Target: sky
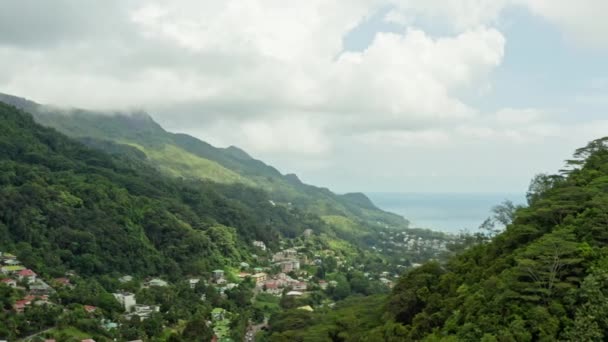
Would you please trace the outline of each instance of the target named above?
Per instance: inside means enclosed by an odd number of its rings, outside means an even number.
[[[237,0],[108,1],[104,0],[3,0],[0,11],[0,92],[21,96],[41,103],[101,110],[146,110],[169,131],[187,133],[218,146],[236,145],[286,173],[297,173],[303,181],[338,191],[395,192],[524,192],[535,173],[557,171],[574,150],[593,139],[608,135],[608,39],[608,1],[602,0]]]

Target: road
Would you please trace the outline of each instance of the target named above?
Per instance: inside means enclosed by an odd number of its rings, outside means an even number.
[[[268,319],[266,318],[263,323],[255,325],[251,324],[248,326],[247,331],[245,335],[244,342],[255,342],[255,336],[262,328],[267,326],[268,322]]]

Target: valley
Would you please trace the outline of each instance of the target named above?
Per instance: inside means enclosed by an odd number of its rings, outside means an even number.
[[[335,195],[328,190],[305,185],[292,175],[284,176],[236,148],[221,150],[189,137],[189,153],[146,115],[97,116],[93,113],[79,115],[50,112],[33,102],[4,95],[4,99],[36,114],[32,115],[1,103],[2,203],[0,250],[3,254],[2,285],[5,301],[0,335],[31,340],[43,337],[64,341],[78,341],[90,338],[96,341],[125,340],[176,341],[217,339],[221,341],[268,340],[267,330],[276,314],[286,311],[325,312],[352,296],[387,296],[401,275],[429,260],[443,260],[450,254],[449,245],[459,241],[457,236],[409,228],[405,219],[378,209],[362,194]],[[54,127],[77,136],[77,141],[35,123],[54,122]],[[212,161],[193,153],[203,147],[218,154]],[[115,127],[101,133],[91,133],[109,125]],[[168,146],[174,150],[170,153],[161,152]]]

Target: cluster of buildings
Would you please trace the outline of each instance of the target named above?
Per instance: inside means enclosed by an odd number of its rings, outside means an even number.
[[[280,251],[276,253],[272,256],[272,261],[275,266],[280,266],[281,272],[288,273],[294,271],[300,270],[300,255],[296,249],[290,248],[292,249],[287,249]],[[304,258],[306,257],[302,256]]]
[[[21,299],[16,301],[13,306],[13,310],[17,313],[23,313],[27,306],[36,305],[43,305],[52,304],[49,300],[49,295],[56,291],[52,287],[39,277],[34,271],[23,266],[16,256],[10,253],[0,252],[0,283],[10,287],[23,290],[27,294]]]
[[[141,320],[146,320],[152,314],[160,311],[160,307],[156,305],[149,305],[137,304],[135,294],[128,292],[118,292],[113,294],[115,298],[123,307],[126,313],[124,318],[130,319],[137,315]]]
[[[414,254],[425,255],[425,258],[432,257],[436,257],[448,251],[447,245],[451,242],[451,236],[446,236],[445,238],[429,237],[427,238],[403,231],[380,232],[383,239],[378,246],[373,246],[372,249],[381,252],[385,251],[399,253],[406,251]]]
[[[307,290],[309,286],[308,281],[302,278],[300,279],[294,279],[285,273],[281,272],[271,277],[262,284],[262,290],[267,293],[279,296],[283,293],[284,289],[290,289],[293,291],[297,291],[301,292]]]

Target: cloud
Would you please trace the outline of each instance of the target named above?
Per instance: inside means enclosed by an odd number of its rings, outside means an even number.
[[[24,0],[8,2],[0,13],[0,91],[25,96],[41,102],[98,109],[146,108],[165,126],[174,131],[183,131],[220,145],[236,144],[288,170],[317,169],[328,174],[331,166],[343,173],[373,160],[392,165],[392,170],[375,170],[380,174],[398,178],[400,171],[423,177],[426,172],[406,168],[410,157],[422,166],[425,153],[443,153],[432,158],[454,162],[454,155],[465,150],[474,158],[496,158],[490,148],[507,149],[553,140],[569,128],[567,123],[557,120],[552,110],[539,105],[517,106],[499,103],[479,107],[476,100],[492,90],[493,74],[502,67],[509,44],[500,24],[505,9],[515,6],[529,10],[559,28],[574,41],[591,46],[607,46],[608,26],[601,16],[607,4],[603,1],[521,0],[426,0],[278,1],[125,0],[116,2],[64,0],[49,2]],[[344,38],[369,21],[376,25],[367,46],[354,52],[345,48]],[[602,89],[581,93],[579,101],[601,103]],[[589,136],[590,128],[577,129],[578,138]]]
[[[492,24],[496,22],[501,12],[506,6],[510,4],[511,0],[453,0],[449,1],[441,0],[427,0],[423,1],[403,0],[397,0],[393,2],[396,11],[410,17],[415,17],[419,20],[428,22],[435,21],[445,23],[455,31],[461,31],[482,25]]]
[[[434,37],[415,27],[408,27],[399,32],[378,32],[365,51],[344,51],[343,37],[363,20],[380,8],[380,1],[354,1],[348,5],[317,0],[290,4],[279,1],[228,1],[128,2],[122,6],[110,6],[103,10],[113,21],[103,22],[114,27],[105,37],[96,23],[77,18],[77,12],[87,10],[71,1],[61,1],[54,10],[58,18],[48,25],[60,24],[49,43],[55,47],[40,46],[36,49],[12,43],[0,47],[0,56],[13,65],[0,74],[5,91],[29,96],[40,101],[101,109],[142,107],[163,113],[161,120],[183,122],[208,125],[220,120],[249,122],[237,127],[255,149],[266,151],[284,148],[291,153],[325,153],[331,147],[331,133],[347,130],[383,130],[398,127],[423,128],[473,117],[478,113],[458,98],[457,93],[484,83],[488,74],[501,63],[506,39],[496,29],[480,26],[456,34]],[[298,137],[298,128],[310,131],[299,138],[299,143],[269,144],[256,132],[275,131],[274,127]],[[26,11],[34,19],[40,14],[28,1],[20,8],[13,8],[13,12]],[[60,42],[73,38],[75,44],[66,49]],[[183,113],[176,113],[176,108],[191,108]],[[324,121],[313,129],[309,122]],[[287,120],[303,125],[287,125]]]
[[[605,49],[608,48],[608,23],[605,19],[605,15],[608,11],[608,2],[604,0],[579,0],[575,1],[565,0],[514,0],[515,3],[524,5],[532,11],[560,27],[569,38],[578,43],[589,47]]]

